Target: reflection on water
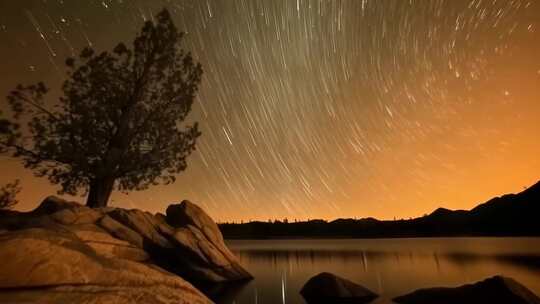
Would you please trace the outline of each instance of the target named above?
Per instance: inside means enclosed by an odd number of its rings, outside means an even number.
[[[425,238],[420,239],[326,240],[255,240],[228,241],[228,244],[244,266],[255,276],[254,280],[229,292],[227,297],[216,299],[218,303],[235,303],[239,304],[256,303],[304,303],[298,291],[311,276],[324,271],[331,272],[357,282],[382,295],[380,299],[373,303],[389,303],[391,298],[422,287],[443,286],[455,286],[479,280],[497,274],[513,277],[540,295],[540,238]]]

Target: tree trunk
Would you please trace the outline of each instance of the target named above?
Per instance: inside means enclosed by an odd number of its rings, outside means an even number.
[[[109,177],[103,178],[97,178],[91,181],[90,186],[89,193],[87,199],[86,206],[93,208],[106,207],[110,196],[112,192],[115,180],[115,178]]]

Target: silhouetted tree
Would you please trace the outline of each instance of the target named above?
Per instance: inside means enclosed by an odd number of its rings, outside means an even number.
[[[0,135],[2,135],[6,134],[10,132],[10,122],[8,120],[4,119],[0,119]],[[0,115],[2,115],[2,113],[0,110]],[[1,146],[0,146],[1,149],[3,147]]]
[[[19,202],[16,199],[16,195],[21,191],[20,182],[19,180],[15,180],[13,183],[9,183],[0,188],[0,209],[10,209]]]
[[[145,189],[149,186],[161,183],[169,184],[175,181],[175,175],[187,168],[186,159],[195,148],[196,139],[200,134],[196,123],[190,126],[183,123],[191,108],[202,74],[201,65],[193,60],[191,55],[180,48],[183,34],[177,30],[167,10],[163,10],[156,17],[155,22],[146,22],[130,47],[120,43],[110,52],[95,53],[92,48],[84,48],[77,59],[69,57],[66,61],[68,78],[63,84],[61,96],[55,104],[44,103],[44,98],[48,90],[43,83],[26,86],[20,85],[7,96],[14,116],[0,124],[3,129],[0,148],[18,158],[39,177],[46,177],[53,183],[61,185],[60,193],[75,194],[83,190],[83,194],[88,194],[87,205],[93,207],[106,206],[113,188],[123,191]],[[26,125],[19,129],[17,123]]]

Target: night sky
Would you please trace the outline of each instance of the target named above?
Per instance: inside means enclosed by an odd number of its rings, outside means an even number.
[[[162,212],[169,203],[187,199],[202,205],[217,221],[353,217],[404,218],[422,215],[440,206],[456,209],[469,208],[496,195],[518,191],[540,180],[540,1],[502,0],[476,1],[352,0],[201,0],[185,1],[107,0],[0,0],[0,94],[5,96],[18,83],[45,81],[53,90],[49,96],[52,103],[64,78],[63,60],[89,45],[98,50],[109,49],[121,41],[130,42],[143,23],[164,6],[169,9],[179,29],[187,32],[184,45],[204,67],[205,75],[190,119],[199,121],[203,134],[198,143],[198,150],[188,160],[188,168],[173,185],[125,195],[115,192],[111,205]],[[46,195],[54,194],[57,188],[44,179],[36,179],[15,160],[1,156],[1,184],[20,177],[24,189],[17,210],[32,210]],[[4,98],[1,108],[8,108]]]

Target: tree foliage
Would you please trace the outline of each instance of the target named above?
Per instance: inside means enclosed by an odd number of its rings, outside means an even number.
[[[84,48],[78,57],[66,59],[67,79],[63,84],[61,97],[53,104],[44,102],[48,89],[43,82],[26,86],[20,85],[7,96],[14,118],[4,119],[0,148],[21,159],[25,167],[32,169],[38,177],[46,177],[53,183],[61,185],[61,193],[75,194],[81,191],[88,194],[87,204],[94,207],[106,205],[113,187],[122,191],[146,189],[150,185],[175,182],[175,175],[186,169],[186,159],[195,149],[196,140],[200,134],[196,123],[188,125],[184,122],[191,109],[202,75],[201,65],[193,60],[191,54],[179,48],[184,34],[177,30],[167,10],[163,10],[155,17],[156,22],[147,21],[130,48],[121,42],[110,52],[97,53],[91,48]]]
[[[0,210],[3,209],[10,209],[19,202],[16,199],[17,194],[21,191],[20,182],[19,180],[15,180],[13,183],[9,183],[0,188]]]

